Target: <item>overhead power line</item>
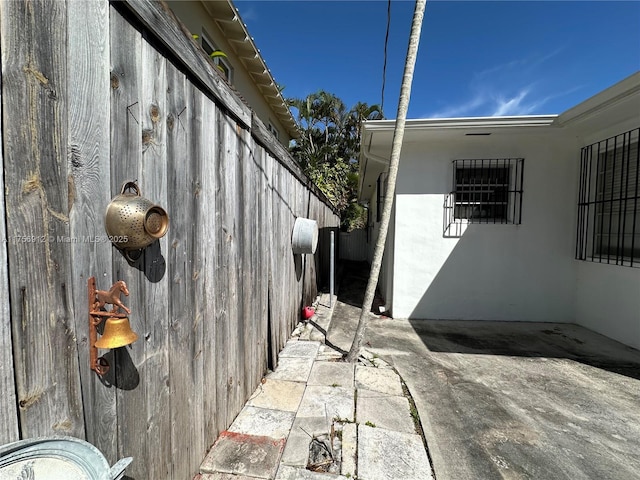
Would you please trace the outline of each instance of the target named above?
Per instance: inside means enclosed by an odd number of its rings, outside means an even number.
[[[391,9],[391,0],[388,0],[387,11],[387,21],[385,39],[384,45],[383,64],[382,82],[381,95],[381,102],[380,109],[383,115],[384,113],[384,99],[386,79],[387,57],[387,52],[389,36],[390,31]]]

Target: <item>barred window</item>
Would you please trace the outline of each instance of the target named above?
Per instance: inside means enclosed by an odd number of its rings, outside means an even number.
[[[581,153],[580,186],[579,192],[576,252],[577,259],[610,264],[640,267],[640,167],[640,152],[638,147],[640,127],[582,148]]]
[[[445,216],[444,220],[445,236],[460,236],[465,229],[461,226],[469,223],[516,224],[521,224],[523,170],[524,158],[510,158],[508,159],[470,159],[454,160],[454,169],[453,190],[445,199]]]

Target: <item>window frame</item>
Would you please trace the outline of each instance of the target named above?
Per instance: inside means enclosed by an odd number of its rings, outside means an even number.
[[[594,143],[581,148],[575,259],[580,260],[640,268],[640,127]]]
[[[522,203],[524,172],[524,158],[518,157],[511,158],[478,158],[456,159],[452,161],[453,179],[452,191],[445,196],[444,209],[444,237],[460,237],[468,224],[507,224],[520,225],[522,221]]]
[[[227,58],[223,57],[215,57],[213,58],[209,57],[222,73],[224,78],[231,84],[233,83],[233,67]],[[211,39],[210,35],[203,28],[200,38],[200,42],[201,46],[207,55],[209,56],[216,51],[221,51]]]
[[[272,135],[278,140],[279,140],[279,136],[280,134],[278,130],[273,124],[271,121],[269,121],[267,127],[267,128]]]
[[[481,166],[456,166],[454,172],[454,210],[453,215],[454,221],[465,220],[471,223],[507,223],[509,200],[508,193],[510,182],[510,168],[509,164],[484,167],[484,160],[481,160]],[[471,214],[461,215],[462,210],[467,211],[472,210]]]

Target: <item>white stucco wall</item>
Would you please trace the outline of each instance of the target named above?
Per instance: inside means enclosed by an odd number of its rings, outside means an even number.
[[[501,131],[486,137],[434,137],[404,145],[398,179],[395,230],[396,243],[394,251],[393,312],[395,317],[446,319],[507,320],[562,322],[575,322],[574,227],[577,167],[570,157],[576,152],[561,142],[555,131],[535,132],[530,129],[522,133]],[[452,190],[453,167],[452,160],[467,158],[514,158],[525,157],[524,169],[522,225],[470,225],[461,238],[443,238],[443,205],[445,195]]]
[[[574,265],[576,272],[576,323],[640,350],[640,264],[635,267],[602,264],[593,262],[575,260]],[[632,118],[622,118],[618,121],[612,121],[610,117],[603,127],[595,130],[585,131],[578,125],[568,133],[581,133],[573,136],[576,140],[575,148],[579,152],[580,148],[638,127],[640,120],[637,108]],[[576,165],[580,157],[576,156]]]
[[[576,311],[577,323],[585,327],[638,349],[640,349],[640,268],[634,268],[580,261],[576,261],[577,276],[576,293]]]

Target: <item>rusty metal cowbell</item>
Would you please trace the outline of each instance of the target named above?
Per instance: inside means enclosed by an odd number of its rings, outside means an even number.
[[[166,210],[140,195],[140,190],[136,182],[125,182],[119,195],[115,196],[107,207],[105,219],[105,229],[112,243],[118,248],[126,252],[143,249],[166,234],[169,224],[169,220]],[[132,189],[134,193],[127,192]]]

